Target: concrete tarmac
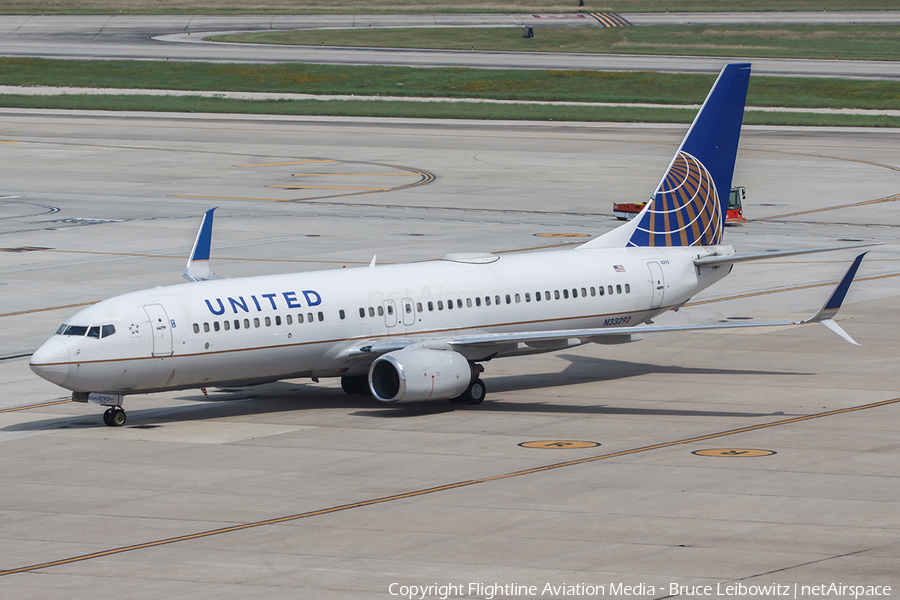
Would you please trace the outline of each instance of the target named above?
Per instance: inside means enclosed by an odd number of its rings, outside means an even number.
[[[0,450],[0,590],[9,598],[397,598],[404,586],[464,585],[450,597],[489,598],[484,584],[516,584],[516,598],[596,597],[545,585],[638,586],[636,597],[659,598],[705,586],[785,585],[805,598],[803,586],[838,584],[900,588],[900,511],[898,349],[900,145],[893,130],[745,127],[734,180],[748,191],[745,225],[727,228],[725,240],[742,252],[882,241],[868,256],[837,320],[863,347],[853,347],[818,325],[782,330],[659,335],[625,346],[592,346],[486,364],[487,401],[465,409],[443,402],[394,407],[342,394],[337,381],[296,380],[252,388],[167,393],[127,398],[128,424],[120,430],[103,426],[99,407],[65,402],[66,392],[30,373],[26,356],[82,305],[140,288],[177,283],[203,211],[218,205],[211,268],[226,277],[361,265],[436,258],[454,249],[510,252],[576,242],[616,227],[611,202],[644,199],[652,192],[687,127],[680,125],[545,123],[1,110],[3,175],[0,203]],[[660,323],[810,316],[822,303],[856,252],[844,251],[736,266],[730,276]]]

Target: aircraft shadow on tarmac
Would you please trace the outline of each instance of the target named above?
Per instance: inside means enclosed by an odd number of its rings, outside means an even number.
[[[587,357],[569,354],[556,356],[569,361],[569,365],[562,371],[524,375],[485,377],[488,394],[487,400],[479,406],[443,406],[439,403],[430,403],[399,405],[382,405],[376,410],[358,411],[353,415],[386,418],[431,414],[453,410],[471,410],[495,412],[515,412],[666,416],[756,417],[784,414],[780,411],[771,413],[634,408],[603,405],[564,404],[557,401],[547,402],[515,402],[506,397],[491,401],[491,394],[580,385],[585,383],[608,381],[655,374],[730,376],[813,376],[815,373],[715,368],[700,368],[660,365]]]
[[[814,376],[814,373],[705,367],[697,368],[613,360],[566,354],[557,356],[570,362],[562,371],[486,378],[489,394],[487,402],[476,406],[456,405],[441,401],[394,405],[382,404],[368,396],[347,396],[341,389],[294,382],[277,382],[255,386],[227,388],[212,392],[209,399],[193,391],[180,399],[193,401],[197,404],[151,408],[132,408],[141,404],[141,396],[131,397],[127,427],[157,425],[170,423],[310,410],[356,410],[349,415],[380,418],[407,418],[424,417],[458,410],[485,412],[519,412],[580,414],[717,417],[757,417],[784,414],[720,411],[635,408],[600,404],[569,404],[537,401],[523,402],[510,401],[509,397],[496,397],[494,402],[489,395],[548,388],[554,388],[658,374],[701,376]],[[15,424],[2,428],[2,432],[39,431],[103,427],[100,411],[88,415],[64,416]]]

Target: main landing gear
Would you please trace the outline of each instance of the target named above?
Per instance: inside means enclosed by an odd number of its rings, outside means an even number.
[[[449,402],[456,404],[478,405],[484,400],[486,393],[486,388],[484,382],[480,379],[477,378],[472,380],[465,392],[458,397],[450,399]]]
[[[344,392],[350,395],[358,394],[365,395],[372,395],[368,385],[368,378],[365,376],[354,376],[341,378],[341,385]]]
[[[126,412],[120,407],[111,407],[106,410],[103,415],[103,421],[107,426],[116,427],[120,427],[124,425],[126,421]]]

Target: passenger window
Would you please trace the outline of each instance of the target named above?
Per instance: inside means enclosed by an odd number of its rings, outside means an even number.
[[[596,296],[596,291],[594,287],[592,287],[594,286],[590,287],[590,293],[592,297]]]
[[[98,326],[93,326],[88,330],[87,337],[98,339],[100,338],[100,327]]]
[[[249,319],[245,319],[244,318],[243,323],[245,329],[249,329],[250,328],[250,324]],[[257,325],[258,327],[258,319],[256,319]]]
[[[299,313],[297,316],[297,323],[300,324],[304,323],[304,317],[302,313]]]
[[[586,289],[585,288],[581,288],[581,295],[582,297],[586,297],[587,295]]]
[[[490,306],[491,304],[491,300],[490,296],[486,296],[485,299],[485,306]]]
[[[236,319],[234,321],[234,328],[235,330],[239,330],[240,328],[240,320]]]
[[[476,297],[475,299],[475,303],[476,307],[480,307],[482,303],[481,304],[481,299],[480,297]]]
[[[265,324],[267,327],[271,326],[271,321],[270,317],[265,317]]]
[[[599,286],[598,289],[599,296],[603,296],[605,292],[603,286]]]
[[[363,318],[365,317],[366,313],[364,308],[360,308],[359,310],[359,314],[361,318]]]
[[[223,322],[224,329],[225,331],[229,331],[230,327],[230,322],[226,320],[226,321]],[[213,323],[213,327],[215,331],[219,331],[219,322],[217,321]]]
[[[560,298],[560,294],[559,290],[554,290],[554,298],[557,300],[561,299]]]
[[[521,302],[521,298],[519,293],[516,293],[515,296],[515,301],[516,303],[520,303]]]
[[[423,306],[421,302],[417,302],[416,305],[416,309],[419,313],[423,312]]]
[[[211,330],[210,329],[209,323],[204,323],[203,325],[203,329],[205,333],[207,333]]]
[[[462,304],[463,304],[461,299],[458,299],[456,300],[457,304],[457,308],[462,308]]]
[[[369,307],[368,310],[369,317],[374,317],[375,315],[375,311],[373,307]]]
[[[452,299],[447,301],[447,308],[448,310],[452,310],[454,306],[453,300]]]
[[[430,302],[427,302],[428,311],[433,311],[434,309],[434,305],[432,301],[428,301]]]
[[[311,323],[314,321],[313,313],[308,313],[307,316],[307,321]]]
[[[405,311],[407,314],[411,314],[412,312],[412,304],[408,303],[407,302],[404,306]]]
[[[345,311],[342,309],[340,309],[339,312],[339,318],[342,320],[346,319],[345,318]]]
[[[443,301],[437,301],[437,304],[438,310],[443,310]]]
[[[550,293],[549,291],[545,291],[544,296],[545,294],[545,300],[549,301],[551,298]]]
[[[321,323],[324,319],[324,315],[323,312],[319,312],[317,313],[318,317],[318,319]]]
[[[511,297],[508,293],[505,297],[506,304],[511,304],[512,300],[511,301]]]
[[[387,311],[388,315],[394,315],[393,306],[389,304],[388,306],[387,304]]]
[[[276,315],[275,318],[275,322],[276,326],[280,326],[282,324],[282,320],[280,316],[281,315]]]
[[[572,291],[572,296],[573,298],[577,298],[578,296],[578,292],[577,288],[573,288]]]
[[[260,322],[259,318],[255,318],[253,319],[254,325],[254,327],[259,328],[260,326]]]
[[[289,314],[285,316],[287,326],[292,324],[292,316]],[[276,319],[276,324],[277,322],[277,317]]]
[[[471,297],[466,299],[466,304],[467,308],[471,308],[473,306]]]
[[[618,294],[621,294],[622,292],[622,288],[621,284],[617,284],[616,286],[616,290]]]
[[[563,296],[566,300],[567,299],[569,298],[569,294],[568,289],[564,289],[563,292]],[[557,297],[558,299],[558,296]]]
[[[614,286],[610,285],[608,287],[608,294],[611,295],[613,294],[613,287]]]
[[[630,286],[631,285],[626,283],[624,287],[625,291],[625,293],[630,293],[631,289]]]
[[[526,303],[531,301],[531,294],[526,292],[524,295],[525,301]]]
[[[495,298],[495,303],[496,305],[500,305],[501,303],[501,299],[499,295],[495,295],[494,300]]]
[[[536,292],[535,295],[535,301],[540,302],[542,298],[541,292]],[[527,295],[526,298],[527,300]]]
[[[200,330],[199,324],[195,323],[193,325],[193,332],[196,334],[198,334]]]

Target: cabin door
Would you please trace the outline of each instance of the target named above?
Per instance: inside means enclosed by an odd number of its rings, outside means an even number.
[[[652,291],[651,302],[651,308],[658,308],[662,303],[665,289],[664,276],[659,262],[647,262],[651,276],[651,287]]]
[[[173,354],[173,343],[172,334],[168,317],[162,305],[158,304],[151,304],[143,307],[149,319],[153,338],[153,345],[152,356],[169,356]]]

